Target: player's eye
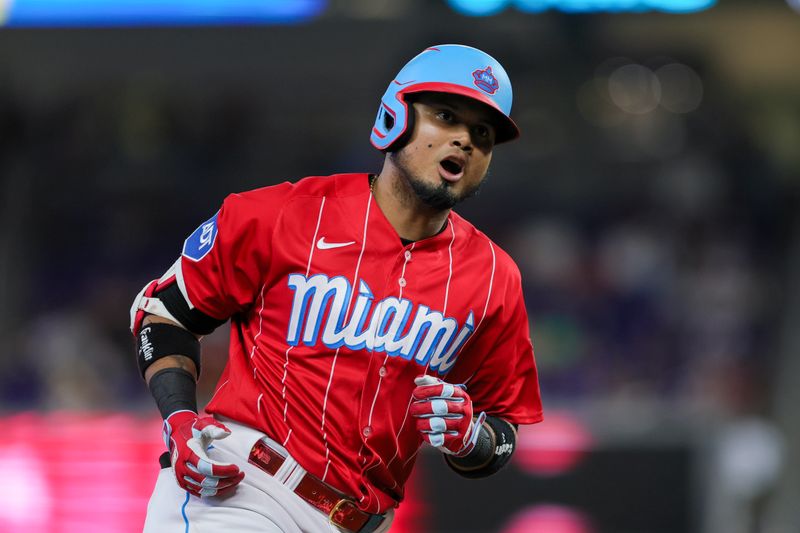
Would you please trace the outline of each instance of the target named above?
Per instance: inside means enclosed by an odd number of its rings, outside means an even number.
[[[437,112],[436,116],[441,120],[448,123],[453,122],[454,118],[455,118],[452,112],[451,112],[447,110],[441,110]]]
[[[484,138],[488,138],[491,133],[490,128],[484,125],[478,125],[473,128],[474,133],[479,137]]]

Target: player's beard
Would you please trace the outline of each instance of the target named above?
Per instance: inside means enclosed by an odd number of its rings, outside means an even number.
[[[404,190],[397,191],[403,194],[408,194],[410,189],[419,201],[426,206],[436,211],[451,209],[456,205],[478,194],[488,175],[488,170],[476,184],[464,190],[459,194],[453,191],[452,184],[443,180],[437,185],[429,183],[411,170],[407,161],[408,157],[404,149],[390,154],[403,182],[409,187],[402,187],[403,183],[397,185]]]

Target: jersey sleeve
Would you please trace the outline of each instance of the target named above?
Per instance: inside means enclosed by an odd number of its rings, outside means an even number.
[[[498,287],[498,293],[503,301],[479,328],[471,346],[467,346],[469,359],[480,361],[477,366],[467,370],[472,376],[453,376],[467,379],[467,391],[473,401],[475,413],[484,411],[489,415],[500,417],[512,423],[525,424],[540,422],[543,418],[541,398],[528,318],[523,296],[519,272],[514,266],[514,271],[505,287]]]
[[[223,320],[247,308],[254,302],[270,264],[273,231],[282,206],[292,187],[289,182],[249,192],[229,195],[218,212],[200,226],[185,240],[179,262],[178,284],[191,309],[195,308],[213,318]]]

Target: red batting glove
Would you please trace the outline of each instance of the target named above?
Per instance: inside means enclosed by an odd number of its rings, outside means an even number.
[[[481,413],[476,421],[473,421],[473,408],[471,400],[464,385],[453,385],[433,376],[425,375],[415,378],[416,387],[412,393],[413,401],[409,412],[417,419],[416,425],[424,440],[445,453],[461,457],[467,455],[474,447],[486,413]]]
[[[208,457],[207,452],[213,440],[225,438],[230,435],[230,430],[210,416],[199,418],[195,412],[188,410],[181,410],[171,414],[164,422],[163,431],[164,440],[171,454],[172,465],[179,486],[196,496],[214,496],[237,485],[245,476],[236,465],[219,463]]]

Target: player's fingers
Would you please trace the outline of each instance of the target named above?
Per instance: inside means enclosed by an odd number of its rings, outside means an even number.
[[[444,433],[448,435],[454,435],[463,434],[466,428],[466,426],[462,420],[452,419],[448,419],[440,417],[434,417],[430,418],[418,418],[415,425],[418,431],[422,433]]]
[[[200,472],[194,464],[186,463],[183,468],[176,468],[176,475],[188,483],[200,487],[207,476]]]
[[[462,448],[463,444],[463,436],[449,432],[440,432],[428,433],[422,432],[421,435],[424,441],[429,443],[430,445],[440,449],[448,449],[452,451]]]
[[[199,457],[190,450],[183,454],[175,454],[172,458],[174,471],[179,477],[187,473],[185,472],[195,472],[199,473],[195,465],[197,464]]]
[[[463,388],[447,383],[442,383],[438,384],[425,386],[419,386],[414,389],[411,396],[416,400],[439,398],[444,399],[451,399],[454,401],[464,401],[468,396]]]
[[[438,415],[445,415],[450,411],[446,401],[438,399],[440,400],[428,401],[418,400],[413,402],[408,411],[414,416],[420,416],[429,414]]]
[[[214,489],[219,488],[222,483],[222,478],[208,477],[203,476],[200,482],[189,476],[184,476],[184,480],[188,483],[195,487],[199,489],[206,488],[210,488]]]
[[[428,419],[418,420],[417,425],[418,429],[423,432],[428,433],[439,433],[447,431],[447,424],[444,418],[438,417],[434,417]]]
[[[238,466],[234,464],[224,464],[215,462],[210,465],[211,471],[211,475],[215,477],[224,478],[233,478],[240,475],[242,473]]]
[[[208,417],[195,423],[195,431],[200,432],[194,436],[204,442],[207,446],[211,441],[228,437],[232,433],[227,428],[213,419]]]
[[[441,432],[421,431],[420,433],[425,441],[429,442],[432,445],[438,447],[443,446],[447,446],[454,442],[460,442],[464,438],[455,432],[448,431],[446,432]]]
[[[216,496],[232,489],[241,482],[244,477],[244,473],[234,478],[207,478],[198,486],[194,480],[187,478],[185,480],[187,485],[183,485],[185,489],[197,496],[203,497]]]
[[[223,489],[238,484],[244,477],[244,473],[239,471],[238,475],[227,477],[221,477],[210,475],[205,475],[198,470],[193,464],[187,464],[185,471],[175,473],[187,484],[186,486],[197,490],[204,489]],[[181,483],[182,486],[185,484]]]
[[[244,479],[245,475],[242,471],[237,476],[226,478],[217,478],[218,483],[216,487],[219,492],[235,487]]]
[[[429,434],[423,434],[423,439],[430,444],[435,447],[440,447],[444,445],[445,441],[444,435],[441,433],[433,433]]]
[[[214,462],[210,462],[200,458],[196,464],[187,463],[188,467],[199,474],[206,477],[223,478],[230,478],[235,477],[241,473],[240,469],[235,464],[223,464]]]
[[[435,397],[448,397],[452,396],[446,393],[455,389],[453,386],[448,384],[433,384],[435,385],[419,386],[412,391],[412,397],[416,400]]]
[[[201,442],[197,439],[189,439],[186,446],[193,452],[192,456],[192,460],[187,462],[194,463],[198,471],[204,475],[218,477],[234,477],[241,471],[235,464],[223,463],[211,459],[207,454]]]
[[[202,487],[200,486],[201,480],[193,477],[195,475],[190,470],[186,469],[182,472],[176,469],[175,472],[176,481],[180,487],[196,496],[200,496],[200,491]]]
[[[205,450],[211,445],[214,440],[223,439],[230,435],[230,431],[224,426],[211,417],[204,417],[196,421],[192,427],[192,438],[187,440],[193,440],[199,442],[199,450]],[[194,449],[195,453],[199,453],[198,449]]]
[[[445,414],[448,412],[454,412],[457,408],[457,404],[465,402],[453,401],[449,398],[433,397],[413,400],[411,407],[415,412],[421,412],[428,411],[432,413]]]
[[[444,383],[440,379],[430,375],[420,375],[415,378],[414,382],[418,386],[434,385],[438,383]]]
[[[186,486],[182,484],[179,486],[191,494],[197,497],[201,497],[202,496],[200,490],[190,486]]]
[[[427,418],[433,416],[441,416],[447,418],[462,418],[471,408],[464,402],[453,402],[442,399],[433,399],[435,400],[425,401],[421,400],[413,402],[409,409],[411,416]]]
[[[199,490],[205,487],[204,486],[209,484],[205,478],[200,482],[192,478],[187,475],[185,475],[181,478],[185,485],[193,490]]]
[[[428,412],[422,412],[415,414],[411,414],[416,418],[420,419],[424,419],[441,418],[445,420],[460,420],[464,418],[464,414],[454,413],[450,413],[441,415]]]

